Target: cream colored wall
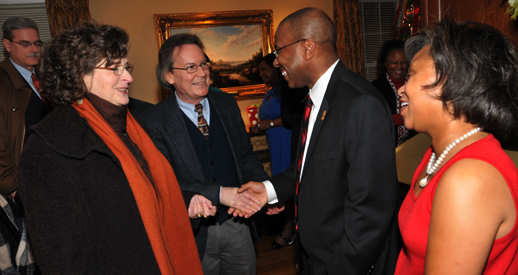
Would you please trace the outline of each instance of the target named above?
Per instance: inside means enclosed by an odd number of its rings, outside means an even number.
[[[135,66],[133,73],[134,81],[130,87],[130,96],[156,104],[160,99],[160,87],[155,76],[155,69],[158,54],[157,41],[157,36],[154,29],[153,14],[224,11],[239,10],[272,9],[274,18],[274,31],[282,19],[298,9],[311,6],[323,9],[332,19],[333,7],[333,0],[286,0],[282,1],[276,0],[193,0],[183,1],[175,0],[171,1],[157,0],[90,0],[90,11],[93,19],[100,23],[112,24],[126,29],[130,36],[130,50],[128,58]],[[248,102],[245,104],[249,105],[256,102]]]

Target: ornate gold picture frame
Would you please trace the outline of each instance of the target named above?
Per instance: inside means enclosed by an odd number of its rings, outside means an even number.
[[[273,26],[273,10],[248,10],[244,11],[231,11],[190,13],[154,14],[155,29],[158,40],[158,48],[160,48],[163,42],[176,33],[189,32],[197,34],[205,45],[205,51],[211,60],[212,65],[211,72],[211,79],[215,86],[228,93],[234,94],[237,99],[263,98],[268,89],[261,81],[257,67],[259,59],[273,50],[273,36],[272,32]]]

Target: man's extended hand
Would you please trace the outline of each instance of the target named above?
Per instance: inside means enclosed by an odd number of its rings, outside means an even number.
[[[260,201],[256,198],[250,194],[246,193],[238,193],[238,188],[230,187],[221,187],[221,196],[220,200],[222,204],[229,207],[232,211],[228,210],[230,215],[236,209],[241,213],[243,213],[243,216],[247,215],[251,216],[260,210],[262,206]]]
[[[263,207],[268,201],[268,197],[265,186],[262,182],[255,182],[251,181],[241,186],[237,192],[241,194],[245,194],[255,198],[256,200],[260,202],[259,209]],[[256,213],[248,213],[244,212],[239,209],[235,208],[230,208],[228,212],[229,214],[233,214],[236,218],[238,216],[248,218]]]
[[[267,206],[267,210],[266,214],[269,215],[274,215],[278,214],[284,210],[286,205],[278,203],[276,204],[272,204]]]

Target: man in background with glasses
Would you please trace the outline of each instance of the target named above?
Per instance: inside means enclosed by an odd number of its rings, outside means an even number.
[[[17,171],[16,167],[23,145],[30,133],[30,126],[39,123],[51,109],[44,98],[39,92],[41,87],[35,67],[39,63],[41,47],[43,43],[40,39],[37,24],[29,18],[11,17],[4,22],[2,27],[3,35],[3,44],[10,56],[0,63],[0,194],[0,204],[4,211],[0,211],[0,238],[0,258],[4,260],[10,259],[11,267],[2,266],[3,270],[15,267],[24,269],[32,265],[31,258],[27,256],[25,243],[27,239],[26,232],[20,221],[24,219],[19,199],[15,196],[18,185]],[[18,224],[7,222],[10,220],[16,220]]]
[[[248,199],[245,194],[237,194],[237,189],[244,183],[251,180],[266,180],[268,177],[254,152],[236,101],[232,95],[215,91],[209,91],[210,77],[210,62],[204,55],[202,42],[196,35],[184,33],[172,36],[161,46],[156,74],[161,86],[172,92],[168,98],[143,112],[138,118],[143,128],[149,131],[149,135],[172,166],[182,190],[194,191],[207,198],[218,207],[217,215],[203,220],[201,228],[195,232],[195,237],[205,275],[218,274],[234,274],[238,275],[255,274],[256,270],[254,249],[249,228],[249,220],[235,219],[227,213],[230,206],[249,213],[254,213],[259,210],[258,201]]]

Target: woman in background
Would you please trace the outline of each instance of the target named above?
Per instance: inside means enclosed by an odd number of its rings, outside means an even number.
[[[263,57],[258,66],[261,78],[266,85],[271,87],[262,102],[259,112],[259,116],[260,120],[256,126],[250,126],[250,132],[254,134],[265,131],[268,144],[271,167],[271,177],[285,170],[291,163],[291,131],[283,127],[281,116],[281,99],[283,91],[281,89],[283,78],[279,69],[273,66],[273,62],[276,57],[271,53]],[[272,248],[280,248],[284,246],[293,244],[295,238],[293,222],[293,206],[289,201],[284,209],[285,223],[282,233],[272,243]]]
[[[406,42],[405,49],[410,65],[408,82],[399,90],[402,104],[401,112],[406,127],[430,135],[433,145],[428,149],[414,175],[410,190],[404,201],[399,214],[399,223],[404,242],[397,265],[395,274],[518,274],[518,229],[516,225],[518,206],[518,169],[501,147],[497,137],[503,140],[516,132],[518,111],[518,54],[515,48],[503,34],[493,27],[479,23],[467,22],[458,24],[445,21],[432,28],[412,37]]]
[[[377,69],[381,73],[377,79],[371,82],[382,94],[386,100],[393,115],[393,119],[395,127],[395,132],[397,136],[396,145],[397,147],[413,135],[404,125],[402,118],[400,114],[401,106],[400,96],[398,94],[398,89],[406,83],[408,64],[404,52],[404,42],[400,40],[389,40],[382,44],[377,61]]]
[[[156,148],[151,140],[127,110],[129,85],[133,80],[130,73],[134,67],[127,61],[129,35],[118,27],[93,23],[85,23],[78,27],[66,29],[52,39],[44,51],[42,84],[45,97],[59,106],[40,123],[33,128],[33,133],[25,145],[19,164],[20,196],[25,209],[27,226],[35,257],[43,274],[203,274],[188,215],[192,218],[214,214],[216,209],[203,197],[191,194],[189,213],[186,208],[172,168]]]
[[[265,84],[270,87],[265,97],[259,110],[259,114],[260,122],[254,127],[250,127],[250,131],[254,134],[265,131],[268,144],[271,163],[271,177],[285,170],[291,163],[290,151],[291,131],[283,127],[281,119],[281,85],[282,76],[279,69],[272,66],[276,56],[272,53],[265,56],[260,62],[258,68],[259,68],[260,76]]]

